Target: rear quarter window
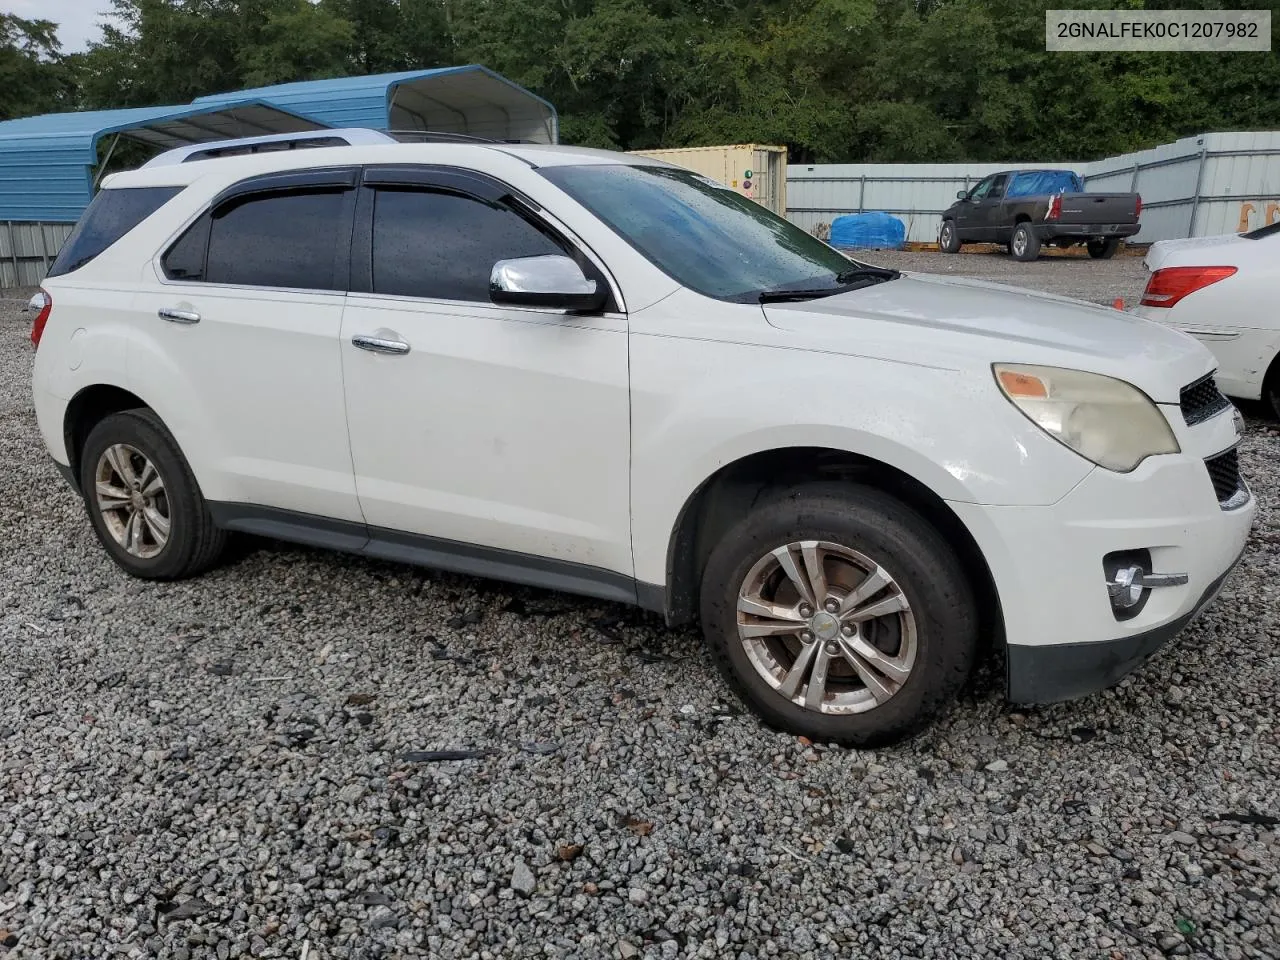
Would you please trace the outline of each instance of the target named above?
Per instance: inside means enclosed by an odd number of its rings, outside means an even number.
[[[71,273],[89,263],[180,192],[182,187],[142,187],[107,189],[101,190],[87,208],[48,271],[49,278]]]

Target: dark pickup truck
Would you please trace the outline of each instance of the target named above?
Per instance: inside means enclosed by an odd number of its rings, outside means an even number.
[[[1084,242],[1091,257],[1103,260],[1114,256],[1121,239],[1138,233],[1142,199],[1137,193],[1085,193],[1079,176],[1068,170],[1010,170],[989,175],[970,190],[957,193],[958,201],[943,213],[938,242],[942,251],[954,254],[966,242],[1004,243],[1015,260],[1035,261],[1044,243],[1066,248]]]

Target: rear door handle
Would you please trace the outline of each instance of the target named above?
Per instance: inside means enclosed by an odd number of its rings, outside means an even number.
[[[376,353],[392,355],[403,355],[410,352],[410,344],[401,340],[368,335],[358,335],[352,337],[352,344],[361,349]]]
[[[158,317],[167,321],[184,324],[194,324],[200,322],[201,316],[196,312],[171,308],[160,308],[158,311]]]

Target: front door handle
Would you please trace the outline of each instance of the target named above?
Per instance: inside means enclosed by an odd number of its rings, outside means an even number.
[[[353,345],[361,349],[376,353],[395,355],[403,355],[410,352],[410,345],[406,342],[400,340],[368,335],[354,335],[351,341]]]
[[[169,308],[160,308],[158,311],[158,317],[167,321],[184,324],[194,324],[200,322],[200,314],[192,311]]]

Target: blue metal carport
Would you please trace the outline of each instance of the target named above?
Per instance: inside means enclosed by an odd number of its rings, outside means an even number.
[[[480,64],[386,74],[358,76],[286,84],[206,96],[194,101],[198,104],[229,104],[245,98],[260,99],[334,127],[369,127],[377,129],[445,132],[498,139],[554,143],[558,137],[558,117],[552,104]]]

